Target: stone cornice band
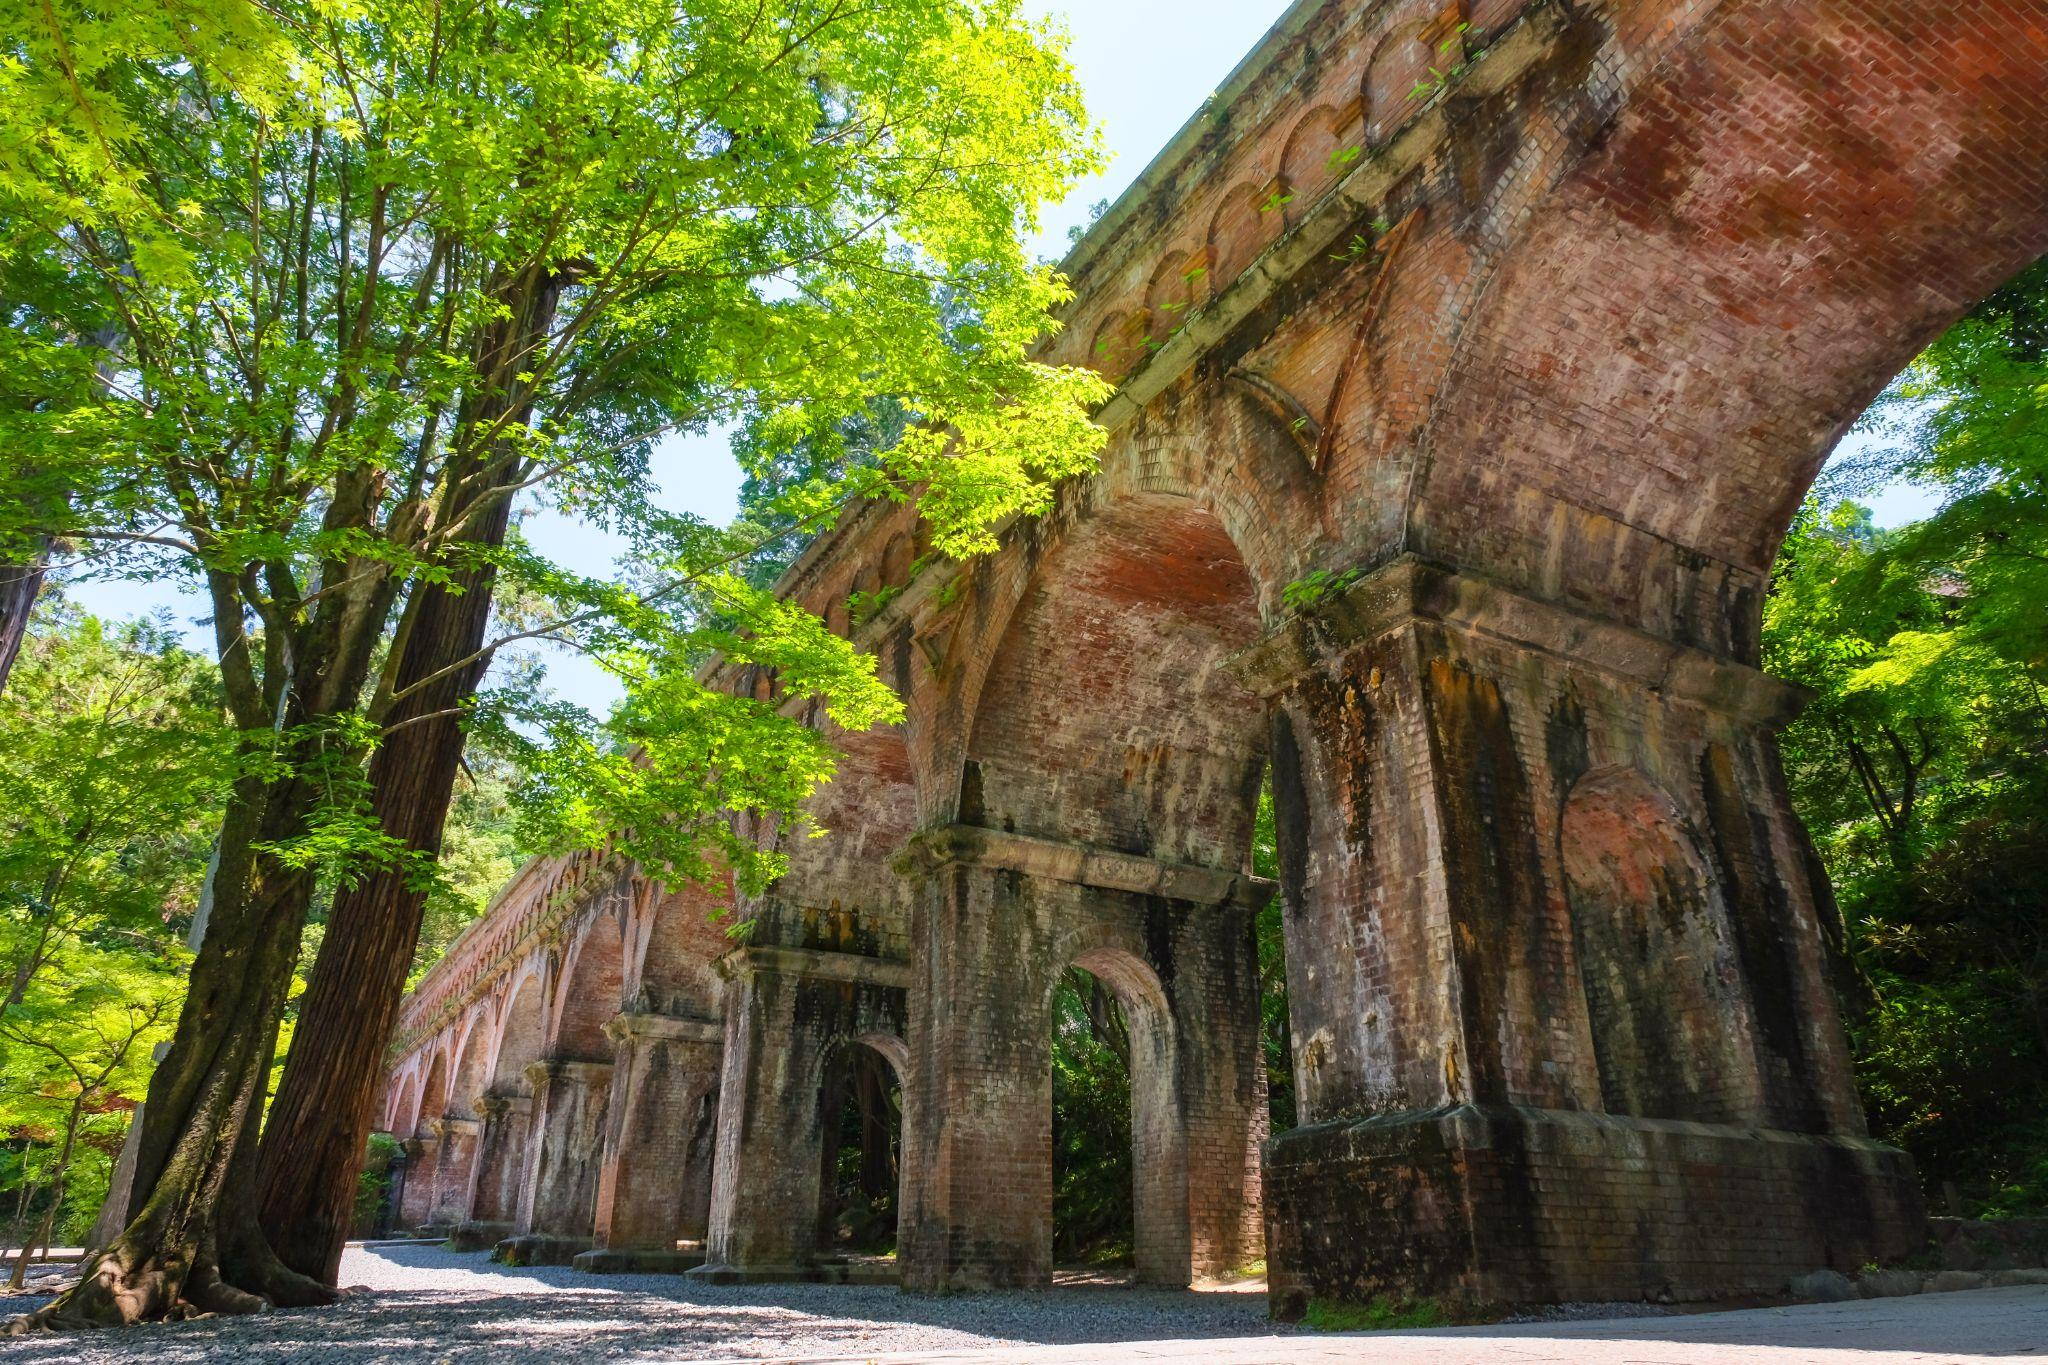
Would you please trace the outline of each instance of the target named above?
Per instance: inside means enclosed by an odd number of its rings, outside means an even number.
[[[1100,889],[1151,895],[1201,905],[1229,905],[1254,912],[1271,899],[1276,885],[1262,878],[1196,865],[1177,863],[1090,846],[957,824],[927,830],[913,837],[894,861],[897,870],[905,875],[926,875],[948,864],[965,864],[1009,870],[1036,877]]]
[[[1229,662],[1230,670],[1247,690],[1267,698],[1285,692],[1308,674],[1356,648],[1419,620],[1473,637],[1538,651],[1572,664],[1641,685],[1669,699],[1774,729],[1788,723],[1805,703],[1805,691],[1756,669],[1552,602],[1545,601],[1472,573],[1450,569],[1406,554],[1300,615],[1288,618]]]

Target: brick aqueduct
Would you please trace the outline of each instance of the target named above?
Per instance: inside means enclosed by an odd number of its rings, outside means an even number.
[[[1786,791],[1773,738],[1800,698],[1758,670],[1760,604],[1779,537],[1831,446],[1891,375],[1956,316],[2048,248],[2048,0],[1302,0],[1070,256],[1078,297],[1048,355],[1116,377],[1104,465],[986,560],[918,572],[915,518],[879,504],[849,517],[790,570],[783,588],[873,650],[910,710],[902,727],[835,736],[845,756],[784,879],[735,911],[755,928],[739,946],[710,917],[729,897],[662,886],[596,855],[530,864],[407,1002],[383,1122],[412,1145],[404,1217],[604,1266],[661,1263],[698,1238],[714,1277],[828,1275],[818,1215],[834,1069],[875,1053],[902,1085],[899,1277],[909,1289],[1045,1285],[1051,1268],[1050,993],[1075,963],[1111,985],[1131,1021],[1137,1268],[1145,1281],[1180,1285],[1266,1256],[1276,1303],[1410,1291],[1498,1301],[1740,1293],[1910,1250],[1924,1218],[1909,1159],[1866,1137],[1832,991],[1839,916]],[[1283,896],[1300,1127],[1267,1140],[1252,915]],[[1247,875],[1255,797],[1269,769],[1279,822],[1280,885]],[[809,716],[768,679],[727,668],[724,683]],[[847,621],[851,592],[901,588],[871,620]],[[1320,572],[1332,590],[1299,612],[1281,590]]]

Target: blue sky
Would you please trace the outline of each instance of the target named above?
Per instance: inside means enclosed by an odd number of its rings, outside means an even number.
[[[1107,170],[1080,183],[1064,202],[1048,211],[1035,248],[1041,255],[1063,255],[1069,227],[1088,222],[1091,204],[1119,195],[1288,6],[1284,0],[1098,0],[1082,6],[1030,0],[1030,10],[1063,21],[1071,36],[1070,55],[1111,157]],[[675,437],[658,448],[653,465],[665,504],[721,523],[735,515],[740,477],[721,434]],[[207,606],[196,596],[181,597],[160,584],[76,583],[68,591],[82,605],[103,615],[126,616],[167,606],[202,650],[210,646],[210,632],[196,627]],[[538,513],[524,524],[539,550],[586,573],[605,572],[622,548],[614,538],[556,513]],[[564,650],[547,654],[551,687],[569,699],[600,710],[619,694],[616,684],[594,666]],[[1879,524],[1892,524],[1926,513],[1933,501],[1919,490],[1895,489],[1873,498]]]

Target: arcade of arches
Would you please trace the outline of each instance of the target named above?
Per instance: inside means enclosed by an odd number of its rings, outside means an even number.
[[[1820,1265],[1853,1268],[1915,1247],[1925,1218],[1910,1161],[1865,1136],[1830,984],[1839,948],[1827,886],[1788,802],[1773,739],[1800,699],[1756,669],[1760,601],[1783,528],[1837,438],[1917,348],[2048,246],[2048,0],[1303,0],[1072,253],[1076,299],[1047,355],[1115,378],[1103,467],[979,562],[924,566],[912,510],[871,505],[808,549],[781,587],[871,648],[909,708],[900,728],[834,736],[845,757],[783,879],[759,899],[661,887],[600,856],[531,864],[407,1001],[384,1118],[411,1145],[404,1216],[599,1268],[661,1260],[698,1241],[710,1277],[837,1274],[819,1233],[850,1048],[901,1090],[899,1273],[916,1290],[1045,1284],[1052,1254],[1048,1011],[1062,971],[1078,964],[1114,990],[1130,1026],[1139,1274],[1176,1285],[1266,1256],[1277,1303],[1398,1291],[1504,1301],[1753,1293]],[[1283,897],[1300,1127],[1267,1136],[1252,916]],[[1279,885],[1249,875],[1254,802],[1269,779],[1279,820]],[[770,678],[725,668],[722,683],[808,717]],[[899,588],[871,618],[848,625],[851,591]]]

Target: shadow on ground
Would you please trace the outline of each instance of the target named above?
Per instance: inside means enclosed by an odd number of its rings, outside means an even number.
[[[112,1361],[370,1362],[419,1361],[505,1365],[531,1360],[873,1359],[914,1354],[948,1357],[990,1351],[1056,1360],[1091,1359],[1103,1345],[1151,1341],[1185,1344],[1164,1354],[1221,1361],[1356,1359],[1361,1339],[1294,1333],[1265,1320],[1263,1295],[1090,1288],[938,1298],[904,1295],[891,1288],[809,1285],[708,1286],[671,1276],[596,1277],[560,1267],[510,1269],[438,1248],[351,1249],[343,1275],[371,1288],[339,1307],[104,1332],[0,1341],[0,1361],[25,1365]],[[1551,1360],[1868,1359],[1922,1353],[1948,1360],[2048,1353],[2048,1289],[2033,1288],[1647,1319],[1571,1322],[1374,1335],[1370,1354],[1380,1361]],[[0,1298],[0,1313],[34,1305]]]

